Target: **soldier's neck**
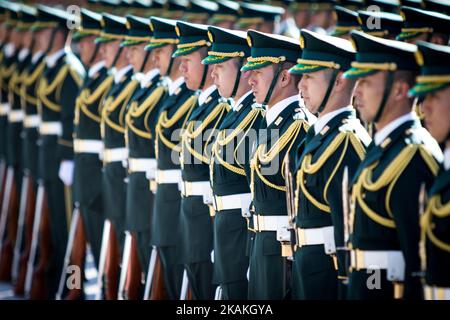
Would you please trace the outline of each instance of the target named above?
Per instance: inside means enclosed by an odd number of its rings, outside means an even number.
[[[248,83],[241,83],[239,86],[235,96],[233,99],[234,101],[238,101],[241,97],[249,91],[251,90],[251,87],[249,85],[245,85]]]
[[[351,105],[351,96],[335,94],[336,95],[331,95],[323,111],[320,113],[319,118],[329,113],[337,110],[347,106]]]
[[[279,102],[283,100],[293,96],[298,95],[298,89],[295,87],[287,87],[287,88],[278,94],[276,95],[272,95],[272,97],[271,97],[267,107],[269,109],[273,106],[277,104]]]
[[[60,45],[62,46],[54,46],[47,54],[47,56],[49,56],[63,49],[64,49],[64,45]]]
[[[411,112],[412,108],[411,104],[408,102],[404,102],[402,103],[400,102],[395,105],[386,105],[380,118],[380,119],[375,125],[376,130],[379,131],[389,124],[393,121]]]

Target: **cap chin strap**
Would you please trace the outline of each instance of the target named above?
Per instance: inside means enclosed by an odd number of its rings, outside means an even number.
[[[115,65],[120,57],[121,53],[122,53],[123,47],[119,47],[119,48],[114,58],[111,69],[110,68],[111,75],[113,72],[114,69],[115,71]]]
[[[89,66],[94,62],[96,57],[97,57],[98,51],[99,53],[100,44],[97,43],[95,46],[95,47],[94,51],[89,60],[88,64]]]
[[[150,53],[150,51],[145,51],[145,56],[142,64],[140,68],[139,72],[142,72],[140,73],[144,72],[145,67],[148,60],[150,56],[151,51]]]
[[[373,123],[377,123],[380,119],[382,115],[387,101],[390,94],[394,78],[394,72],[388,70],[387,77],[385,82],[385,86],[383,94],[382,100],[379,107],[375,117],[373,121]]]
[[[327,90],[323,99],[320,106],[319,107],[318,112],[319,114],[322,113],[328,101],[335,83],[337,76],[340,71],[339,69],[333,69],[333,72],[330,80],[328,86]]]
[[[283,66],[283,63],[280,62],[277,67],[277,69],[271,83],[265,98],[262,104],[254,103],[252,106],[253,109],[261,109],[266,112],[268,104],[271,97],[274,89],[277,82]]]
[[[240,80],[241,76],[241,68],[243,64],[243,58],[240,58],[239,61],[236,78],[235,81],[234,85],[230,98],[233,99],[234,99],[238,90]]]
[[[205,84],[208,71],[209,65],[204,65],[204,68],[201,82],[199,87],[196,91],[195,93],[196,95],[200,95],[203,89]]]
[[[55,37],[57,32],[59,31],[57,30],[59,29],[56,28],[52,29],[52,33],[51,34],[49,43],[46,50],[45,51],[45,55],[47,55],[51,50],[53,46]]]

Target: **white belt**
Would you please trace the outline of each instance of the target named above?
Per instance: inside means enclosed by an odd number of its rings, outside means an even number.
[[[181,179],[181,170],[177,169],[172,169],[174,170],[157,170],[156,173],[156,182],[159,184],[176,184],[180,183]]]
[[[39,127],[40,121],[40,117],[37,113],[36,115],[25,115],[24,122],[24,127],[27,128],[35,128]]]
[[[197,181],[195,182],[183,181],[180,183],[181,189],[181,193],[184,197],[193,196],[204,196],[204,197],[209,193],[211,188],[210,186],[210,182],[208,181]]]
[[[79,139],[75,139],[74,142],[74,152],[77,153],[91,153],[100,155],[103,151],[103,141],[99,140]]]
[[[62,134],[62,124],[59,122],[41,122],[39,126],[39,131],[41,135],[56,135],[61,136]]]
[[[10,107],[9,103],[1,103],[0,106],[0,116],[6,116],[8,113],[10,109]]]
[[[275,231],[279,232],[282,229],[287,229],[288,227],[288,215],[272,216],[255,215],[257,214],[253,215],[254,230],[255,232],[268,231]]]
[[[103,159],[105,163],[117,162],[127,160],[128,156],[128,149],[126,148],[115,148],[111,149],[105,149],[103,155]]]
[[[129,172],[151,172],[155,170],[156,166],[156,159],[142,158],[129,158],[128,162],[129,166]]]
[[[336,253],[336,249],[334,237],[334,226],[327,226],[329,227],[313,228],[309,228],[305,229],[301,228],[297,228],[297,243],[298,247],[313,245],[324,245],[325,253],[328,254]]]
[[[387,279],[390,281],[403,281],[405,274],[405,262],[404,257],[402,251],[396,251],[392,250],[388,251],[380,251],[370,250],[364,251],[362,250],[356,249],[351,251],[351,267],[357,270],[366,269],[383,269],[387,270]]]
[[[247,209],[252,201],[252,197],[251,193],[244,193],[242,194],[238,194],[223,196],[214,196],[214,202],[213,200],[214,209],[217,211],[237,209]]]
[[[15,123],[22,122],[24,118],[24,114],[23,110],[10,110],[8,114],[8,121],[11,123]]]
[[[450,300],[450,288],[446,287],[440,287],[425,285],[424,288],[424,292],[425,300]]]

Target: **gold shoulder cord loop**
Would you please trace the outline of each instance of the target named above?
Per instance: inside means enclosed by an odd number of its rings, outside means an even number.
[[[176,144],[164,135],[164,129],[169,129],[175,124],[184,116],[184,120],[182,125],[180,129],[184,128],[187,120],[192,112],[195,105],[197,101],[198,97],[197,95],[192,95],[180,106],[172,117],[168,119],[168,111],[166,110],[161,113],[158,119],[155,132],[157,137],[155,145],[156,151],[156,157],[158,154],[158,146],[159,140],[168,148],[176,152],[181,153],[181,141]]]
[[[80,101],[80,108],[83,113],[84,114],[95,122],[100,123],[101,121],[101,110],[98,110],[98,115],[92,112],[88,106],[98,101],[99,106],[101,103],[100,97],[105,94],[110,88],[113,81],[113,77],[107,77],[95,90],[91,95],[89,88],[87,88],[82,91],[79,97]]]
[[[43,105],[44,105],[49,109],[55,112],[61,112],[61,106],[49,100],[48,96],[57,90],[59,85],[61,88],[64,78],[66,77],[68,70],[68,65],[64,65],[59,71],[57,75],[50,85],[48,83],[46,78],[42,78],[40,82],[38,92],[38,96]],[[58,96],[58,91],[57,94]]]
[[[434,225],[432,222],[432,217],[435,216],[439,218],[446,218],[450,216],[450,202],[443,205],[441,201],[441,195],[437,194],[432,197],[429,202],[426,210],[420,221],[422,234],[421,234],[423,241],[426,235],[430,241],[437,247],[442,250],[450,254],[450,244],[447,243],[441,240],[435,235],[433,231]]]

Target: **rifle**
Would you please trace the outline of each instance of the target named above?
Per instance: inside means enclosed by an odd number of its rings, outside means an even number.
[[[30,253],[27,265],[27,270],[25,282],[25,295],[31,299],[45,299],[46,297],[47,284],[45,278],[45,270],[51,255],[50,250],[50,231],[48,206],[45,188],[43,182],[39,182],[37,194],[35,216],[33,224],[33,229]],[[35,267],[37,252],[39,252],[39,262]]]
[[[14,251],[14,255],[12,269],[12,278],[14,286],[14,293],[20,295],[24,293],[24,284],[26,269],[26,260],[28,259],[29,249],[29,245],[31,237],[32,224],[34,205],[34,193],[32,179],[30,172],[24,172],[20,196],[19,214],[17,234]],[[31,216],[31,224],[30,221],[30,214]]]
[[[104,297],[108,300],[117,300],[118,286],[117,280],[119,272],[119,256],[120,256],[116,234],[114,227],[110,221],[106,220],[103,233],[101,253],[98,278],[99,291],[96,298],[99,300],[104,290]]]
[[[420,221],[422,225],[422,219],[427,219],[425,218],[426,212],[426,205],[428,201],[427,196],[426,186],[424,182],[423,184],[422,182],[419,194],[419,215],[421,220]],[[426,268],[426,258],[425,233],[426,231],[423,227],[421,231],[421,236],[419,244],[419,255],[421,263],[421,271],[424,275]]]
[[[0,208],[2,207],[4,192],[6,180],[6,173],[7,169],[6,167],[6,163],[4,159],[1,159],[0,162]]]
[[[165,290],[164,282],[164,278],[162,266],[157,250],[155,246],[153,246],[147,276],[146,283],[145,287],[144,300],[164,300],[167,298]]]
[[[344,167],[342,183],[342,190],[343,212],[344,242],[344,246],[336,249],[345,251],[345,270],[348,270],[350,266],[350,252],[349,239],[352,232],[352,228],[351,226],[352,222],[351,213],[351,207],[349,193],[349,179],[348,166]],[[344,285],[348,283],[348,278],[343,281]]]
[[[125,243],[124,250],[122,258],[122,264],[121,275],[119,285],[119,291],[118,295],[120,300],[138,300],[141,290],[141,286],[142,272],[138,256],[137,244],[136,235],[126,231]]]
[[[11,271],[12,265],[14,244],[16,239],[18,211],[18,195],[15,181],[14,168],[9,166],[7,173],[6,187],[5,190],[0,222],[0,280],[5,281],[11,281]]]
[[[185,269],[183,273],[182,287],[181,289],[180,300],[190,300],[188,297],[189,282],[186,269]]]
[[[79,266],[80,269],[82,269],[84,265],[84,256],[86,249],[85,245],[86,241],[83,223],[81,215],[78,207],[75,207],[72,215],[72,219],[70,227],[68,242],[65,254],[63,267],[59,284],[58,290],[56,294],[56,300],[61,300],[63,296],[66,279],[67,269],[70,264]],[[81,293],[81,288],[79,289],[71,289],[69,295],[64,298],[67,300],[73,300],[79,297]]]
[[[98,291],[96,295],[95,300],[101,300],[102,298],[103,286],[103,279],[106,262],[106,258],[108,250],[110,233],[111,229],[111,223],[109,220],[105,220],[102,235],[101,252],[100,250],[99,267],[97,281],[97,285]]]

